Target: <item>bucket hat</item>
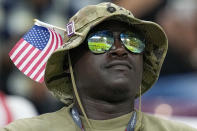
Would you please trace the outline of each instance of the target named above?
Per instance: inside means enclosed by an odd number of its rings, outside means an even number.
[[[90,30],[101,22],[112,19],[127,23],[127,24],[131,25],[140,31],[144,35],[146,43],[145,42],[146,47],[143,56],[143,73],[141,87],[141,93],[145,92],[152,87],[152,86],[157,80],[159,76],[161,67],[165,58],[168,46],[167,38],[162,28],[157,24],[153,22],[141,20],[134,17],[132,13],[124,8],[109,2],[105,2],[97,5],[89,5],[83,8],[76,13],[69,21],[74,23],[75,33],[71,35],[67,30],[64,35],[63,45],[54,52],[52,54],[48,60],[47,63],[44,77],[46,86],[52,93],[55,96],[67,105],[70,105],[73,101],[73,91],[70,73],[67,72],[68,68],[69,68],[68,63],[68,51],[82,44]],[[137,98],[140,94],[140,91],[136,95]]]

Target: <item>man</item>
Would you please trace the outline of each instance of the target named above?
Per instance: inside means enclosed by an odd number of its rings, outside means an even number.
[[[47,63],[45,78],[46,85],[53,94],[62,101],[69,106],[63,108],[57,112],[45,114],[34,118],[19,120],[5,127],[2,131],[21,131],[30,130],[41,131],[45,130],[50,131],[125,131],[174,131],[178,130],[189,131],[197,131],[185,125],[169,122],[143,113],[134,109],[134,100],[151,87],[158,78],[161,66],[167,51],[167,39],[162,29],[157,24],[140,20],[133,17],[131,13],[123,8],[111,3],[102,3],[98,5],[88,6],[82,9],[74,16],[70,20],[67,31],[64,38],[64,45],[52,54]]]

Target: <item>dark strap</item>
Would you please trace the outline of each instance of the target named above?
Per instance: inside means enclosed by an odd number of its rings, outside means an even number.
[[[82,131],[85,131],[82,124],[81,120],[79,116],[79,114],[76,108],[77,107],[73,107],[71,110],[71,115],[74,121],[77,125]]]
[[[134,111],[130,120],[127,126],[126,131],[134,131],[137,119],[137,113]]]
[[[82,124],[81,120],[79,116],[79,114],[76,108],[77,107],[73,107],[70,112],[73,119],[76,125],[83,131],[85,131]],[[134,111],[128,124],[126,129],[124,130],[127,131],[134,131],[137,119],[137,115],[136,111]]]

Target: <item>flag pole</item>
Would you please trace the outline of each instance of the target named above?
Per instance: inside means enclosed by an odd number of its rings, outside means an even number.
[[[43,26],[50,28],[54,28],[67,32],[66,29],[65,29],[52,25],[42,22],[37,19],[34,19],[35,24]]]

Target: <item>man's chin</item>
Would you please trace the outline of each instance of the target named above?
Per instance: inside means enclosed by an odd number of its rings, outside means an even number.
[[[113,84],[111,83],[112,84],[108,87],[107,91],[108,90],[114,94],[117,95],[121,93],[122,94],[126,94],[132,90],[131,86],[128,84],[128,80],[127,82],[120,80],[116,80]]]

